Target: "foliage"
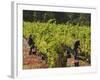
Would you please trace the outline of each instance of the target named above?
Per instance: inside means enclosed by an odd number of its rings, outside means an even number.
[[[76,25],[72,26],[74,25],[68,23],[64,24],[48,23],[50,22],[45,23],[37,22],[24,22],[23,25],[24,25],[23,28],[23,36],[26,38],[28,38],[30,34],[32,34],[34,42],[35,42],[35,46],[37,46],[38,50],[44,54],[46,54],[48,58],[48,61],[49,67],[55,67],[56,61],[58,57],[58,53],[64,54],[62,53],[64,53],[60,46],[62,43],[72,48],[73,48],[74,42],[77,39],[79,39],[81,43],[81,50],[82,50],[80,54],[81,54],[86,57],[88,53],[89,56],[91,52],[90,48],[91,49],[90,41],[91,37],[89,36],[91,36],[90,32],[91,34],[90,30],[91,31],[89,26],[82,26]]]

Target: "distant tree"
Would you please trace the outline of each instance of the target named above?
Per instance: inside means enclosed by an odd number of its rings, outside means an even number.
[[[32,21],[38,22],[36,21],[41,22],[47,22],[52,19],[54,19],[57,25],[58,24],[65,23],[69,23],[75,25],[79,24],[80,25],[86,25],[90,26],[91,24],[91,15],[88,13],[77,13],[63,12],[51,12],[47,11],[49,12],[45,11],[37,11],[23,10],[23,20],[25,21],[29,21],[34,22]]]
[[[91,23],[91,15],[90,14],[82,13],[81,12],[79,19],[80,26],[81,25],[86,25],[90,26],[91,25],[90,21]]]
[[[23,20],[26,21],[33,21],[33,17],[32,19],[33,15],[33,12],[29,10],[23,10]]]

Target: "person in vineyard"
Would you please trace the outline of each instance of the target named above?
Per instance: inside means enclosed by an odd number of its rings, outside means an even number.
[[[74,63],[75,67],[78,67],[79,65],[79,53],[78,53],[80,49],[80,40],[76,40],[78,41],[75,41],[74,46],[74,61],[75,59]]]
[[[34,42],[32,38],[32,37],[31,33],[28,40],[28,43],[30,47],[29,55],[33,54],[31,53],[35,54],[36,52],[36,47],[34,46]]]

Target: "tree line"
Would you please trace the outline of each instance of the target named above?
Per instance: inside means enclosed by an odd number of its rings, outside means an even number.
[[[76,24],[81,25],[85,25],[90,26],[91,24],[91,14],[89,13],[78,13],[64,12],[57,12],[43,11],[35,11],[27,10],[23,10],[23,19],[24,21],[35,22],[50,22],[51,23],[62,24],[60,23],[64,24],[69,23],[74,25],[78,25]]]

